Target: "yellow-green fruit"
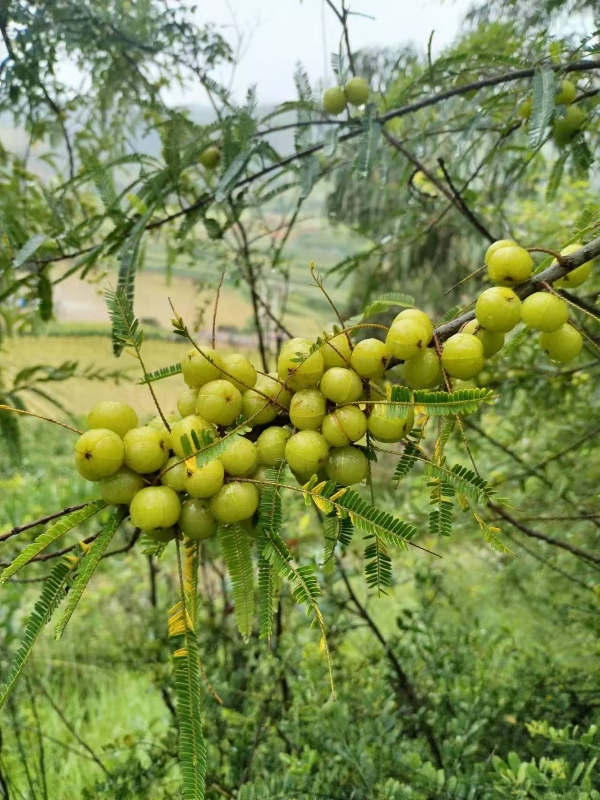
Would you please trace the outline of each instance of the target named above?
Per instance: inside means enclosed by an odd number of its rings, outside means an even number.
[[[569,324],[565,324],[554,332],[548,333],[541,333],[539,336],[539,343],[542,348],[553,361],[562,362],[568,362],[574,359],[582,350],[583,342],[581,334]]]
[[[419,355],[406,361],[403,366],[403,378],[406,385],[413,389],[425,389],[432,388],[443,382],[443,375],[438,356],[434,349],[430,348],[425,348]]]
[[[521,319],[521,302],[517,295],[510,289],[506,287],[492,287],[481,293],[477,300],[475,309],[476,319],[483,328],[490,331],[506,333],[513,329]]]
[[[575,288],[581,285],[589,278],[592,269],[593,261],[588,261],[570,272],[568,274],[554,282],[554,287],[565,289]],[[580,249],[584,245],[581,243],[574,243],[566,247],[561,251],[561,255],[569,255]],[[556,266],[556,260],[551,264]]]
[[[220,461],[216,459],[210,461],[202,467],[196,468],[193,464],[193,459],[190,459],[190,463],[186,467],[186,474],[184,480],[184,490],[191,496],[195,498],[207,498],[212,496],[218,492],[223,485],[224,481],[224,468]]]
[[[195,414],[197,398],[198,397],[199,389],[195,388],[196,389],[187,389],[180,395],[177,401],[177,408],[182,418]]]
[[[326,466],[326,471],[329,478],[342,486],[348,486],[360,483],[366,478],[368,470],[368,460],[362,451],[355,447],[349,446],[331,450]]]
[[[420,354],[427,346],[432,337],[426,327],[416,320],[404,318],[393,323],[388,332],[386,338],[386,346],[388,350],[392,355],[401,360],[406,360],[414,357]]]
[[[311,353],[312,344],[308,339],[294,338],[285,344],[280,353],[278,360],[278,377],[285,382],[289,388],[295,391],[316,386],[323,375],[324,365],[323,358],[319,350]]]
[[[87,423],[88,429],[94,429],[101,428],[110,430],[122,437],[130,430],[138,426],[138,416],[134,409],[127,404],[115,401],[102,401],[96,405],[88,415]]]
[[[145,426],[129,430],[124,438],[125,452],[125,465],[139,474],[148,474],[159,470],[165,465],[169,455],[169,437],[165,432],[149,426]]]
[[[482,342],[475,336],[465,333],[457,333],[444,342],[442,353],[442,364],[447,373],[451,376],[465,380],[474,377],[484,368],[484,354]]]
[[[184,458],[187,454],[182,443],[182,438],[187,437],[192,453],[197,452],[197,448],[193,438],[192,433],[194,432],[202,447],[203,433],[207,432],[212,440],[215,436],[215,429],[213,425],[198,415],[191,415],[173,424],[171,428],[171,434],[170,438],[171,448],[179,458]]]
[[[144,488],[136,494],[131,503],[130,508],[131,523],[135,527],[145,531],[153,530],[159,528],[168,528],[177,523],[181,509],[181,504],[177,493],[169,487],[163,486],[154,486]]]
[[[359,77],[353,77],[346,84],[344,91],[347,102],[354,106],[362,106],[367,102],[370,92],[369,84],[365,78]]]
[[[227,426],[232,424],[242,412],[242,396],[238,389],[227,380],[220,379],[208,383],[200,388],[196,405],[196,413],[207,421],[220,426]]]
[[[367,429],[367,419],[363,411],[356,406],[349,405],[337,409],[325,417],[323,421],[321,430],[322,434],[330,445],[334,447],[344,447],[363,438]]]
[[[95,481],[113,474],[123,465],[125,453],[124,441],[113,430],[96,428],[85,432],[79,438],[75,446],[75,458],[78,471],[86,480]]]
[[[217,522],[210,508],[209,503],[203,500],[194,498],[183,502],[178,523],[180,529],[184,535],[193,540],[203,540],[208,538],[217,532]]]
[[[147,537],[156,542],[165,544],[175,539],[176,535],[175,529],[172,527],[167,528],[159,528],[152,530],[147,530],[143,532]]]
[[[398,314],[393,321],[394,324],[401,320],[414,320],[423,326],[426,329],[430,342],[433,336],[434,327],[428,315],[424,312],[418,309],[412,308],[408,308]]]
[[[285,446],[292,433],[285,428],[276,426],[271,426],[262,432],[256,441],[256,446],[258,453],[258,460],[260,464],[272,467],[278,465],[284,457],[285,453]]]
[[[326,414],[326,400],[322,393],[317,388],[312,388],[297,391],[292,398],[290,409],[290,419],[293,425],[300,430],[315,430],[319,428]]]
[[[532,97],[527,97],[518,107],[517,112],[520,117],[525,120],[528,120],[531,115],[533,103]]]
[[[520,284],[528,280],[532,273],[534,265],[533,259],[527,250],[516,245],[508,245],[500,248],[486,258],[488,275],[492,282],[499,286],[505,286],[512,287]]]
[[[506,239],[502,239],[494,242],[490,245],[486,251],[484,258],[484,262],[487,266],[491,256],[492,256],[499,250],[505,247],[517,246],[513,240]]]
[[[556,143],[560,146],[564,146],[571,142],[582,127],[586,119],[585,112],[580,108],[576,106],[567,106],[565,116],[556,116],[553,125],[553,136]]]
[[[173,456],[166,462],[161,479],[161,484],[168,486],[179,493],[184,492],[184,482],[186,477],[187,469],[185,462],[181,460],[178,456]]]
[[[562,298],[547,292],[536,292],[525,299],[522,304],[522,320],[524,324],[531,328],[544,332],[550,333],[557,330],[568,321],[569,313],[567,304]]]
[[[257,379],[257,372],[255,368],[246,357],[238,353],[234,353],[222,357],[222,361],[223,377],[230,381],[241,393],[255,386]]]
[[[363,390],[362,380],[354,370],[341,367],[332,367],[326,371],[321,380],[319,387],[322,394],[329,400],[339,405],[353,402],[357,400],[361,397]]]
[[[216,519],[225,524],[232,524],[252,517],[258,507],[260,496],[257,488],[254,484],[230,482],[223,487],[210,501],[210,508]]]
[[[240,435],[236,434],[237,435],[229,437],[227,450],[217,457],[222,464],[226,473],[232,476],[248,476],[254,469],[258,462],[258,451],[256,445],[251,441]]]
[[[574,83],[569,80],[563,80],[560,88],[555,97],[555,105],[569,105],[573,103],[577,95],[577,89]]]
[[[324,91],[322,100],[323,104],[323,107],[328,114],[336,116],[342,113],[346,108],[346,96],[343,89],[339,86],[335,86]]]
[[[100,488],[102,499],[109,504],[114,505],[129,505],[137,493],[147,485],[142,476],[132,471],[126,467],[123,467],[115,473],[100,480]]]
[[[390,418],[386,417],[388,406],[381,404],[375,404],[372,408],[370,416],[368,418],[368,430],[371,436],[376,440],[385,443],[392,443],[397,442],[406,437],[411,430],[414,424],[414,413],[410,406],[407,410],[407,414],[404,419],[394,418]]]
[[[200,153],[199,160],[201,165],[208,169],[214,169],[219,165],[221,158],[221,154],[219,148],[213,145],[208,147]]]
[[[285,458],[292,470],[301,475],[309,475],[316,474],[324,465],[329,453],[329,447],[323,435],[316,431],[308,430],[303,430],[291,436],[285,446]]]
[[[242,396],[242,412],[250,427],[267,424],[275,419],[282,409],[289,409],[291,401],[291,392],[283,386],[279,380],[269,375],[259,374],[253,389],[245,391]]]
[[[504,333],[500,332],[495,332],[484,329],[476,319],[467,323],[462,329],[462,333],[474,335],[481,341],[483,348],[483,354],[486,359],[498,353],[504,345],[505,337]]]
[[[211,381],[218,379],[221,374],[222,360],[219,354],[211,348],[202,346],[199,350],[194,348],[189,351],[182,362],[182,371],[185,382],[191,388],[198,388]]]
[[[319,351],[323,358],[325,368],[328,369],[334,367],[347,367],[350,365],[352,350],[348,336],[345,332],[336,335],[328,334],[325,335],[327,342],[321,346]]]
[[[356,373],[363,378],[378,378],[382,377],[386,370],[390,361],[391,355],[384,342],[374,338],[368,338],[357,343],[352,351],[351,362],[352,367]]]

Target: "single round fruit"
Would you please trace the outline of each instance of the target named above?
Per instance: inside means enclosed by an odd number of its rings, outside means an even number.
[[[490,245],[486,251],[484,258],[484,262],[487,266],[491,256],[492,256],[499,250],[505,247],[517,246],[513,240],[506,239],[502,239],[494,242]]]
[[[137,493],[147,485],[142,476],[132,471],[126,467],[123,467],[115,473],[100,480],[100,488],[102,499],[109,504],[114,505],[129,505]]]
[[[278,362],[278,377],[285,382],[289,388],[295,391],[316,386],[323,375],[324,369],[323,358],[319,350],[311,353],[312,344],[308,339],[294,338],[285,344],[279,355]]]
[[[300,430],[315,430],[319,428],[326,414],[326,400],[322,393],[317,388],[312,388],[297,391],[292,398],[290,409],[290,419],[293,425]]]
[[[75,449],[76,466],[80,474],[89,481],[97,481],[104,477],[110,476],[119,470],[123,464],[125,456],[125,448],[122,438],[112,430],[99,428],[95,428],[83,433],[76,442]]]
[[[557,145],[564,146],[571,142],[582,127],[586,119],[585,111],[577,106],[567,106],[565,115],[560,116],[556,116],[553,125],[553,136]]]
[[[521,303],[519,298],[511,289],[504,287],[493,287],[483,291],[477,300],[475,310],[477,320],[482,327],[489,331],[506,333],[513,329],[521,319]]]
[[[198,388],[211,381],[217,380],[221,374],[222,361],[220,356],[214,349],[207,347],[190,350],[182,361],[182,371],[185,382],[191,388]]]
[[[344,447],[363,438],[367,429],[367,419],[363,411],[356,406],[347,405],[337,409],[325,417],[322,425],[321,432],[329,444],[334,447]]]
[[[378,378],[382,377],[386,370],[390,361],[391,355],[384,342],[374,338],[368,338],[357,343],[352,351],[351,362],[352,369],[362,378]]]
[[[231,425],[242,412],[242,396],[237,388],[227,380],[220,379],[208,383],[200,388],[196,405],[196,413],[204,419],[216,425],[223,426]]]
[[[258,460],[260,464],[272,467],[278,465],[285,455],[285,446],[291,435],[290,431],[285,428],[276,426],[271,426],[262,432],[256,441],[256,447],[258,451]]]
[[[569,80],[563,80],[560,88],[555,97],[555,105],[571,105],[574,101],[577,95],[577,89],[574,83]]]
[[[416,320],[406,318],[393,323],[388,332],[386,338],[386,345],[387,349],[392,355],[401,360],[406,360],[416,356],[425,349],[431,340],[431,336],[426,327]]]
[[[184,482],[186,477],[187,469],[186,463],[177,456],[173,456],[168,459],[165,465],[161,478],[161,483],[181,494],[184,490]]]
[[[258,451],[256,445],[251,441],[240,435],[236,434],[237,435],[229,437],[227,450],[217,457],[222,464],[226,473],[232,476],[248,476],[254,469],[258,462]]]
[[[411,389],[425,389],[432,388],[443,382],[443,374],[441,370],[439,359],[434,349],[430,348],[425,348],[419,355],[406,361],[403,366],[403,375],[404,381]]]
[[[527,97],[518,107],[517,112],[520,117],[525,120],[528,120],[531,115],[533,103],[532,97]]]
[[[365,78],[359,77],[353,77],[346,84],[344,91],[347,102],[354,106],[362,106],[367,102],[370,92],[369,84]]]
[[[529,327],[540,331],[549,333],[557,330],[568,321],[569,313],[567,303],[561,298],[548,292],[536,292],[525,299],[522,304],[522,322]]]
[[[326,371],[321,380],[319,388],[322,394],[329,400],[339,405],[353,402],[357,400],[361,397],[363,390],[362,380],[354,370],[341,367],[332,367]]]
[[[125,451],[125,464],[133,471],[142,474],[148,474],[161,469],[169,458],[169,440],[161,430],[148,426],[144,426],[130,430],[124,437]]]
[[[483,354],[485,358],[491,357],[501,350],[504,344],[505,338],[504,333],[491,331],[484,329],[476,319],[470,321],[462,328],[461,332],[467,334],[473,335],[481,341],[483,348]]]
[[[483,345],[479,338],[473,335],[465,333],[457,333],[444,342],[442,353],[442,365],[450,376],[462,379],[472,378],[482,370],[484,365],[484,356]]]
[[[94,429],[101,428],[110,430],[122,437],[130,430],[138,426],[138,416],[134,409],[127,404],[115,401],[102,401],[95,406],[89,414],[87,420],[88,429]]]
[[[362,451],[355,447],[348,446],[331,450],[326,466],[326,471],[329,478],[342,486],[348,486],[362,482],[366,478],[368,470],[368,460]]]
[[[214,169],[219,165],[221,158],[221,154],[219,148],[213,145],[211,145],[201,152],[199,159],[201,165],[208,169]]]
[[[341,333],[336,335],[328,334],[325,335],[326,343],[322,345],[319,351],[323,358],[325,369],[333,367],[348,367],[351,361],[352,349],[349,339],[349,335],[345,333]]]
[[[404,419],[394,418],[388,418],[386,415],[388,406],[381,404],[375,404],[372,408],[370,416],[368,418],[368,430],[371,436],[376,440],[385,443],[392,443],[397,442],[406,437],[411,430],[414,424],[414,413],[412,408],[407,408],[407,414]]]
[[[193,438],[192,433],[194,432],[202,447],[203,433],[207,432],[213,440],[215,436],[215,429],[213,425],[198,415],[191,415],[173,424],[171,430],[170,442],[172,451],[181,458],[185,457],[188,455],[185,451],[182,442],[182,437],[187,436],[192,453],[197,452],[197,448]]]
[[[225,524],[235,523],[252,517],[258,506],[260,497],[257,487],[253,484],[247,483],[229,482],[210,500],[210,508],[216,519]]]
[[[554,332],[548,333],[541,333],[539,336],[539,343],[542,348],[553,361],[562,362],[568,362],[574,359],[582,350],[583,342],[581,334],[572,325],[565,324]]]
[[[184,480],[184,489],[191,497],[198,498],[207,498],[216,494],[222,488],[224,481],[224,468],[222,464],[219,460],[215,459],[207,463],[202,467],[196,468],[193,463],[193,459],[190,459],[190,463],[186,464],[186,474]]]
[[[326,89],[322,99],[323,107],[328,114],[336,116],[342,113],[346,108],[346,97],[343,89],[338,86],[337,86]]]
[[[254,388],[244,392],[242,396],[242,411],[250,427],[267,424],[275,419],[282,409],[289,409],[291,401],[291,393],[277,378],[270,375],[259,374]]]
[[[195,388],[184,390],[177,400],[177,408],[182,418],[195,414],[196,405],[199,389]]]
[[[490,280],[498,286],[516,286],[528,280],[532,273],[534,265],[533,259],[527,250],[516,245],[506,246],[498,249],[487,258],[487,269]]]
[[[329,453],[329,447],[324,436],[316,431],[308,430],[303,430],[291,436],[285,447],[285,458],[292,470],[297,473],[310,476],[318,472],[324,465]]]
[[[176,538],[176,530],[172,527],[167,528],[159,528],[152,530],[143,531],[145,535],[152,540],[159,543],[167,543]]]
[[[573,270],[563,277],[554,282],[554,287],[566,289],[575,288],[584,283],[589,277],[592,269],[593,261],[590,260]],[[577,251],[583,246],[582,243],[574,243],[566,247],[561,251],[561,255],[569,255]],[[552,265],[557,263],[553,260]]]
[[[194,498],[183,502],[178,523],[181,532],[190,539],[195,540],[201,540],[206,539],[213,535],[217,530],[217,523],[208,503],[209,502]]]
[[[392,325],[402,320],[412,320],[417,322],[425,328],[427,332],[430,342],[433,337],[434,327],[428,315],[424,312],[418,309],[412,308],[408,308],[399,313],[394,319]]]
[[[222,358],[223,377],[230,381],[241,393],[255,386],[257,379],[257,373],[255,368],[246,357],[238,353],[234,353],[223,357]]]
[[[177,523],[181,509],[181,504],[177,493],[168,486],[152,486],[140,490],[133,499],[130,506],[131,525],[144,531],[149,531],[158,528],[168,528]]]

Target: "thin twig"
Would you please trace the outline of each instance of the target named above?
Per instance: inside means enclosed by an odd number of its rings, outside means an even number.
[[[216,293],[214,304],[212,323],[212,337],[211,344],[213,351],[216,346],[216,324],[218,308],[220,293],[224,278],[225,274],[225,270],[222,271]]]
[[[491,242],[494,242],[496,239],[474,214],[465,201],[461,193],[454,184],[448,172],[443,158],[437,158],[438,162],[458,207],[461,212],[481,234]]]
[[[36,418],[45,421],[52,423],[71,431],[81,436],[83,432],[71,426],[48,417],[24,410],[8,406],[9,405],[0,404],[0,411],[7,411]]]
[[[14,527],[6,533],[0,536],[0,542],[2,542],[29,529],[42,525],[88,506],[94,501],[87,501],[87,502],[65,508],[60,511],[52,513],[23,525]]]

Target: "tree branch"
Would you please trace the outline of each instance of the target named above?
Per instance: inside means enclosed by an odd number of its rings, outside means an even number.
[[[30,522],[23,525],[14,527],[6,533],[0,536],[0,543],[26,530],[42,525],[71,513],[72,512],[82,509],[91,504],[92,500],[84,503],[64,508],[61,511],[55,512]]]

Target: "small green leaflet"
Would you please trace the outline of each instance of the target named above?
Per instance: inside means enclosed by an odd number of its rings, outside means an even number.
[[[138,382],[138,384],[146,384],[158,381],[171,376],[177,375],[182,373],[181,361],[169,366],[161,368],[151,373],[145,375],[144,379]]]
[[[409,295],[397,292],[393,292],[380,295],[365,308],[362,315],[363,320],[375,314],[386,311],[393,307],[411,308],[415,306],[415,301],[413,297]]]
[[[529,145],[532,150],[539,149],[546,135],[548,126],[554,113],[554,103],[556,83],[555,76],[552,70],[542,69],[534,74],[532,95],[533,99],[532,110],[528,125],[529,137]]]

